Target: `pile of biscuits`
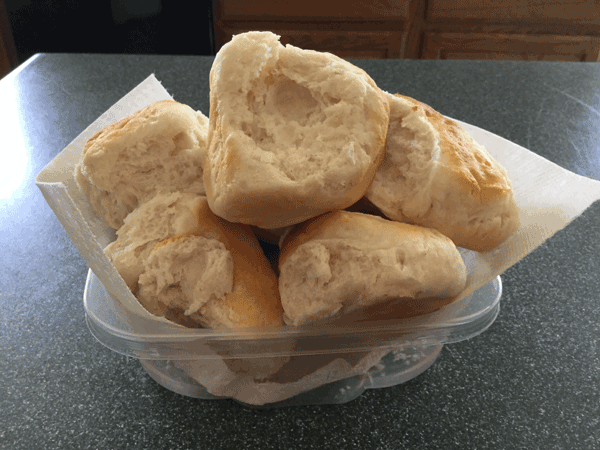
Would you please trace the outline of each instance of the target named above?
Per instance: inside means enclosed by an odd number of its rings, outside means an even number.
[[[210,75],[210,117],[176,101],[160,101],[96,133],[86,144],[74,176],[98,217],[117,231],[117,239],[104,250],[141,304],[150,312],[189,327],[232,328],[314,324],[322,320],[360,313],[374,319],[402,317],[430,312],[451,302],[466,285],[466,268],[457,247],[483,252],[495,249],[519,227],[518,210],[506,171],[457,124],[415,99],[386,93],[361,69],[333,55],[281,45],[278,36],[268,32],[249,32],[236,36],[217,53]],[[271,264],[261,245],[266,238],[278,246],[276,265]]]

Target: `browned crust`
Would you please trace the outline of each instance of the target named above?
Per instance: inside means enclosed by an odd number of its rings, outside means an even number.
[[[155,102],[144,108],[135,112],[128,116],[97,131],[85,144],[83,150],[84,155],[92,148],[108,140],[115,140],[128,135],[134,130],[138,128],[143,122],[153,117],[164,113],[164,110],[171,109],[182,105],[173,100],[161,100]]]
[[[460,125],[436,111],[428,105],[406,96],[395,94],[395,96],[402,98],[414,105],[413,110],[421,109],[438,134],[440,149],[443,156],[442,161],[445,169],[453,174],[463,189],[471,198],[473,202],[483,205],[493,202],[497,196],[503,196],[513,191],[508,179],[497,167],[496,163],[475,148],[473,139]]]
[[[476,251],[490,251],[506,241],[519,227],[518,208],[514,199],[511,183],[498,163],[477,147],[472,137],[456,122],[444,116],[426,104],[406,96],[395,94],[395,96],[404,99],[413,105],[413,111],[420,109],[439,135],[440,157],[439,163],[441,172],[449,174],[455,184],[453,188],[465,195],[460,203],[467,204],[473,213],[484,216],[490,208],[497,208],[499,204],[504,203],[499,209],[499,213],[502,217],[502,227],[489,229],[485,232],[475,233],[459,221],[440,221],[432,208],[421,218],[406,218],[407,222],[437,229],[452,239],[457,246]],[[505,220],[508,225],[504,226]]]

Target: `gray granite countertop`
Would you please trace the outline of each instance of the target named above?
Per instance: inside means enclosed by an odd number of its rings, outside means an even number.
[[[0,134],[3,158],[0,209],[0,449],[25,449],[347,448],[402,449],[600,449],[600,206],[598,202],[530,255],[504,273],[500,315],[486,332],[473,339],[445,346],[433,367],[403,385],[368,391],[347,404],[255,410],[229,400],[197,400],[172,393],[151,380],[138,361],[113,352],[97,342],[86,327],[82,298],[88,268],[33,182],[37,173],[92,121],[152,72],[177,100],[208,113],[208,75],[212,61],[211,57],[41,54],[32,59],[0,82]],[[581,175],[600,180],[600,65],[587,63],[548,63],[361,60],[354,62],[368,72],[382,89],[418,98],[444,114],[491,131]]]

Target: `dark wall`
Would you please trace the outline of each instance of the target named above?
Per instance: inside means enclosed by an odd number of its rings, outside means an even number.
[[[20,63],[38,52],[91,53],[142,53],[210,55],[214,53],[211,6],[210,2],[186,2],[179,0],[92,0],[88,1],[68,0],[4,0]]]

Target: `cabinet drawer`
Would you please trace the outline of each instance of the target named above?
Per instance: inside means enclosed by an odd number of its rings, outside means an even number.
[[[580,24],[593,24],[600,25],[600,5],[597,0],[502,0],[498,1],[486,0],[430,0],[427,11],[427,20],[440,21],[451,19],[471,19],[496,22],[533,22],[540,23],[557,22],[568,23],[574,26]]]
[[[332,53],[342,58],[400,58],[402,43],[402,31],[345,31],[314,29],[268,29],[281,37],[282,44],[290,44],[300,48],[328,52]],[[262,29],[246,23],[247,29],[224,28],[224,42],[228,42],[233,35],[248,31]]]
[[[427,32],[424,36],[422,52],[422,59],[453,59],[458,60],[481,59],[508,60],[524,60],[571,61],[599,61],[599,38],[582,37],[497,34]]]
[[[407,19],[411,16],[409,11],[411,0],[380,0],[367,2],[363,0],[305,0],[301,1],[293,0],[220,0],[214,3],[219,10],[221,20],[236,20],[253,17],[259,20],[278,18],[294,19],[329,18],[335,18],[339,19],[348,18],[364,20],[373,19]]]

